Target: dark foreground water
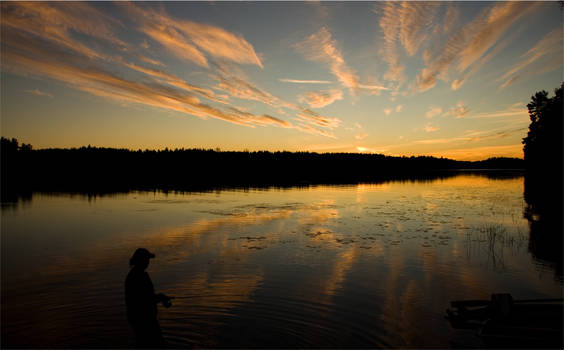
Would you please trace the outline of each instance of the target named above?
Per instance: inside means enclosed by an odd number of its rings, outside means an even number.
[[[533,258],[529,246],[529,223],[524,219],[523,178],[495,179],[473,175],[464,175],[433,181],[280,189],[173,194],[142,192],[92,198],[78,195],[33,195],[33,200],[2,208],[2,347],[77,348],[133,347],[134,342],[125,317],[123,283],[129,269],[128,259],[137,247],[145,247],[157,254],[148,271],[157,290],[176,297],[170,310],[159,307],[159,317],[165,338],[175,347],[250,348],[294,347],[373,348],[480,346],[472,334],[455,332],[443,317],[451,299],[489,299],[491,293],[509,292],[517,299],[562,297],[562,283],[550,266]]]

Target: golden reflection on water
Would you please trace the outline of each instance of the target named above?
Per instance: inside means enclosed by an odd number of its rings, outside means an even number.
[[[470,174],[428,182],[396,182],[350,186],[315,186],[305,189],[258,191],[226,191],[198,194],[133,193],[123,196],[103,198],[86,204],[79,198],[41,196],[19,213],[2,212],[8,230],[4,233],[9,248],[7,282],[1,291],[10,295],[10,329],[24,340],[28,327],[44,329],[31,345],[71,337],[68,333],[86,325],[84,319],[95,315],[109,324],[121,314],[123,281],[129,256],[138,247],[146,247],[157,254],[148,270],[157,290],[176,296],[173,308],[159,311],[165,334],[175,340],[178,346],[223,347],[221,339],[233,339],[237,334],[222,338],[222,334],[249,317],[263,327],[255,332],[283,332],[304,341],[292,343],[304,346],[324,339],[333,341],[335,346],[447,347],[450,328],[441,317],[450,300],[488,298],[491,292],[511,292],[518,298],[562,295],[562,285],[547,279],[533,262],[522,237],[527,232],[527,223],[523,216],[523,178],[496,180]],[[485,232],[497,224],[508,243],[488,246]],[[25,290],[46,290],[38,303],[46,305],[35,310],[23,306],[30,293]],[[66,308],[55,296],[65,294],[71,279],[74,293],[63,301],[68,304],[87,305],[89,312],[76,308]],[[19,242],[19,237],[28,240],[28,249]],[[34,315],[32,323],[25,324],[30,312]],[[52,330],[48,324],[56,324],[63,328]],[[340,331],[356,336],[349,340]],[[128,330],[122,319],[121,332]],[[18,322],[26,326],[14,330]]]

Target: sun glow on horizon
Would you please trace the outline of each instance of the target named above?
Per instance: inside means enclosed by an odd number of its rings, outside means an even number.
[[[241,151],[247,150],[371,153],[400,156],[424,155],[462,160],[479,160],[495,157],[523,157],[521,141],[526,134],[529,121],[526,105],[536,91],[553,89],[560,85],[564,70],[562,27],[563,22],[558,3],[526,2],[459,3],[455,2],[269,3],[128,3],[2,2],[2,137],[14,138],[38,148],[96,146],[134,149],[195,148]]]

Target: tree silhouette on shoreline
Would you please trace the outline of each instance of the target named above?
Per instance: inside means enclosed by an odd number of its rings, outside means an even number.
[[[561,172],[553,175],[561,175],[562,169],[562,165],[563,145],[562,141],[563,127],[563,94],[564,82],[559,88],[555,89],[555,96],[549,99],[548,92],[542,90],[531,97],[531,101],[527,106],[531,121],[527,136],[523,139],[524,149],[524,157],[527,168],[533,171],[544,171],[549,170]]]
[[[526,168],[524,187],[524,197],[527,204],[524,213],[530,224],[530,231],[529,250],[535,259],[553,266],[557,278],[563,280],[563,230],[564,226],[562,214],[564,205],[563,178],[563,101],[564,82],[560,87],[556,89],[554,97],[548,97],[547,91],[540,91],[531,97],[531,102],[527,105],[531,121],[527,136],[523,139],[525,164]]]
[[[378,154],[338,153],[246,151],[241,152],[198,149],[133,150],[112,148],[88,147],[65,149],[32,149],[31,145],[19,146],[16,139],[8,140],[2,137],[2,197],[11,192],[57,191],[86,192],[120,192],[132,190],[197,190],[213,188],[240,187],[289,186],[315,184],[334,184],[383,181],[388,180],[412,180],[450,176],[456,171],[462,169],[523,169],[523,160],[515,158],[494,158],[472,162],[425,156],[395,157]]]

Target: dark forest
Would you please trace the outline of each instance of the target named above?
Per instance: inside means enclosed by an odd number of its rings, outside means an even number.
[[[304,185],[315,183],[349,183],[382,181],[392,179],[422,179],[448,175],[460,170],[509,169],[518,170],[524,167],[524,160],[512,158],[491,158],[487,160],[471,162],[431,157],[394,157],[377,154],[291,152],[237,152],[197,149],[133,150],[109,148],[87,147],[64,149],[46,149],[34,150],[30,144],[19,144],[17,140],[2,138],[2,197],[22,192],[45,191],[68,191],[97,192],[139,190],[188,190],[223,187],[283,186]]]

